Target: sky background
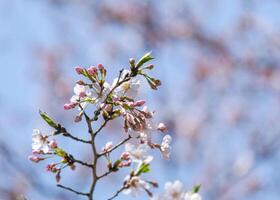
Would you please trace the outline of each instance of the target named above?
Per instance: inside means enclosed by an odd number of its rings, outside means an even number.
[[[88,66],[101,63],[108,69],[109,83],[116,77],[120,68],[127,67],[129,57],[140,58],[145,52],[153,51],[155,68],[153,75],[161,79],[163,84],[158,92],[150,91],[145,83],[141,90],[141,97],[147,99],[148,105],[156,111],[156,119],[167,123],[171,134],[174,138],[171,161],[163,161],[158,153],[152,167],[153,171],[148,177],[158,181],[161,187],[155,193],[162,191],[165,181],[180,179],[189,190],[196,183],[202,183],[201,192],[204,198],[210,200],[257,200],[261,199],[274,200],[279,199],[280,174],[277,172],[279,168],[280,95],[280,31],[280,2],[275,0],[258,1],[230,0],[214,0],[196,1],[192,0],[154,1],[82,0],[0,0],[0,55],[1,69],[0,78],[2,86],[0,90],[0,200],[19,199],[24,196],[29,200],[43,200],[80,199],[74,195],[56,188],[54,175],[45,171],[46,162],[35,165],[26,159],[31,151],[31,136],[33,128],[39,128],[45,133],[51,131],[38,116],[39,108],[45,111],[74,132],[87,136],[81,124],[76,124],[72,121],[76,113],[63,111],[63,105],[71,97],[74,84],[78,77],[73,70],[75,65]],[[87,191],[87,171],[78,166],[74,172],[65,171],[61,183]],[[113,175],[97,187],[97,199],[106,199],[118,189],[126,172],[122,171],[119,175]],[[99,149],[109,140],[118,141],[123,135],[120,129],[121,124],[118,120],[106,129],[107,134],[100,138]],[[60,144],[67,150],[86,159],[89,159],[88,149],[81,145],[58,138]],[[132,199],[123,195],[119,199]],[[147,199],[146,195],[137,199]]]

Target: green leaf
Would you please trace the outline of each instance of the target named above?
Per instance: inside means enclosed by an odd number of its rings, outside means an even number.
[[[195,185],[193,188],[193,193],[198,193],[200,189],[201,185],[199,184],[200,185]]]
[[[146,53],[141,59],[140,59],[136,65],[136,68],[139,68],[140,67],[147,62],[155,58],[153,56],[152,58],[151,52]]]
[[[65,158],[67,155],[67,153],[63,150],[59,148],[55,148],[54,150],[55,154],[63,158]]]
[[[142,163],[138,170],[136,174],[138,176],[142,173],[148,173],[150,170],[150,165],[146,163]]]
[[[39,109],[39,113],[44,120],[46,122],[52,127],[56,129],[58,129],[58,127],[59,127],[57,123],[55,123],[53,119],[47,115],[48,114],[44,112],[40,110]]]

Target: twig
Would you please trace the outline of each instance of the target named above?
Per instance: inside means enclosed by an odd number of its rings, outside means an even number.
[[[60,184],[56,184],[58,185],[56,186],[66,190],[70,191],[78,195],[89,196],[89,194],[87,193],[80,192],[73,189],[69,187],[64,186]]]
[[[80,138],[74,136],[68,132],[63,132],[62,135],[66,137],[72,138],[72,139],[83,143],[87,143],[89,144],[92,142],[88,140],[84,140]]]
[[[82,165],[86,166],[90,168],[94,167],[93,166],[92,164],[89,164],[80,160],[78,160],[74,158],[72,158],[73,161]]]
[[[118,190],[115,195],[114,195],[110,198],[107,200],[112,200],[118,196],[125,188],[124,186]]]
[[[128,138],[127,138],[120,142],[111,149],[100,154],[98,154],[98,158],[99,157],[103,156],[113,151],[128,141],[133,137],[130,135],[129,134]]]

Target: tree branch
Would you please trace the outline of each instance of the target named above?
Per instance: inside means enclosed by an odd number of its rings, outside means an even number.
[[[112,200],[118,196],[125,188],[124,186],[118,190],[113,196],[108,199],[108,200]]]
[[[89,196],[89,194],[87,193],[80,192],[73,189],[69,187],[64,186],[60,184],[57,184],[57,187],[70,191],[78,195]]]

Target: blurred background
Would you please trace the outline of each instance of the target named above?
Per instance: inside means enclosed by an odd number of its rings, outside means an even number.
[[[31,151],[31,136],[33,128],[40,128],[45,134],[51,131],[39,117],[38,108],[46,111],[75,134],[86,136],[84,122],[76,125],[73,121],[76,112],[65,112],[62,105],[71,97],[74,83],[79,77],[72,71],[75,65],[88,66],[103,63],[109,72],[109,81],[116,76],[120,68],[128,66],[129,57],[139,58],[146,52],[152,50],[155,57],[155,66],[154,75],[162,80],[163,86],[156,92],[148,90],[146,84],[141,90],[141,97],[147,100],[149,106],[157,111],[157,120],[166,122],[174,139],[171,161],[163,161],[157,152],[152,167],[152,172],[148,177],[158,181],[161,187],[154,192],[161,192],[166,181],[180,179],[189,189],[196,183],[202,183],[201,193],[205,200],[278,200],[280,195],[279,185],[280,177],[278,172],[280,165],[279,144],[280,122],[280,2],[276,0],[259,1],[255,0],[207,0],[203,1],[187,0],[158,1],[146,0],[117,1],[113,0],[96,1],[92,0],[0,0],[0,60],[1,64],[0,117],[0,200],[17,200],[25,197],[29,200],[74,200],[82,198],[56,187],[54,175],[45,171],[45,163],[34,164],[26,159]],[[77,164],[77,169],[74,173],[67,170],[62,174],[61,183],[86,192],[89,180],[87,170]],[[101,200],[111,196],[120,186],[126,173],[121,172],[107,178],[97,189],[96,199]],[[59,144],[66,150],[82,159],[89,159],[89,149],[83,145],[59,138]],[[109,123],[106,136],[100,137],[100,149],[108,140],[119,141],[123,134],[120,130],[121,122]],[[122,195],[117,199],[132,199]],[[147,199],[146,195],[137,199]]]

